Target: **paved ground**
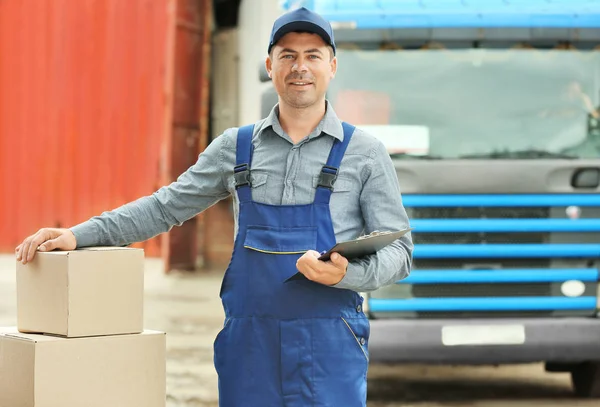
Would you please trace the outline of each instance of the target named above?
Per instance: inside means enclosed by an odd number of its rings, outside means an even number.
[[[369,380],[369,407],[501,407],[557,406],[599,407],[600,401],[582,401],[572,398],[568,374],[545,374],[541,365],[511,366],[497,368],[487,367],[465,367],[389,366],[374,365],[370,367]],[[162,274],[160,260],[146,260],[146,277],[145,328],[167,331],[167,377],[168,407],[217,407],[217,379],[212,363],[212,342],[222,323],[223,316],[218,295],[221,277],[219,272],[191,276],[186,274],[174,273],[167,276]],[[0,326],[16,325],[15,286],[15,263],[12,255],[0,255]]]

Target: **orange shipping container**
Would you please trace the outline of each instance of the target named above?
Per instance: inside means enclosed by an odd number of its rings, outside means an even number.
[[[206,82],[178,77],[178,72],[194,78],[201,78],[208,54],[197,43],[195,54],[190,52],[186,36],[178,33],[180,24],[202,45],[208,43],[208,28],[197,23],[210,21],[210,0],[5,0],[0,2],[0,215],[0,252],[11,252],[22,239],[43,226],[68,227],[145,195],[176,178],[179,170],[194,162],[206,136],[204,131],[193,132],[192,152],[173,148],[181,143],[175,139],[179,126],[199,129],[201,111],[198,100],[207,100]],[[165,255],[169,263],[185,261],[169,259],[169,236],[165,235],[135,246],[145,248],[147,256]],[[194,89],[181,89],[179,93],[195,95],[193,101],[173,94],[176,83],[191,83]],[[174,124],[174,112],[186,109],[197,109],[187,116],[188,123]],[[190,244],[194,244],[195,231],[188,231]],[[191,250],[182,250],[191,258]],[[199,81],[205,88],[201,93]]]

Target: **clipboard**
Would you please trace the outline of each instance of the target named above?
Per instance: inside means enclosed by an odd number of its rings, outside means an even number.
[[[396,240],[414,229],[413,227],[395,232],[373,232],[369,235],[365,235],[353,240],[338,243],[327,251],[321,254],[319,260],[324,261],[328,261],[332,253],[336,252],[350,260],[375,253]]]

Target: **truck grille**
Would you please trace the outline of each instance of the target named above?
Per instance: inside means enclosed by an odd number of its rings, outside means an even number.
[[[405,195],[403,199],[411,220],[415,248],[412,275],[395,285],[372,292],[368,303],[374,318],[397,317],[437,318],[474,316],[479,317],[586,315],[595,315],[600,248],[600,197],[596,195],[541,195]],[[568,280],[582,281],[583,293],[569,297],[563,293],[562,286]],[[582,207],[580,219],[568,219],[566,208],[571,205]]]
[[[414,208],[410,211],[412,220],[429,219],[548,219],[550,210],[544,207],[525,208],[495,207],[476,208],[464,207],[455,208]],[[466,244],[473,243],[547,243],[550,235],[546,232],[528,233],[501,232],[491,233],[487,232],[471,233],[460,233],[456,232],[438,233],[415,233],[414,238],[415,244],[453,244],[462,243]]]
[[[536,297],[537,296],[548,296],[552,295],[552,284],[545,283],[543,284],[519,284],[517,287],[515,284],[501,283],[494,284],[491,283],[487,284],[418,284],[412,285],[411,290],[412,297],[417,298],[431,298],[474,297],[503,297],[526,296]]]

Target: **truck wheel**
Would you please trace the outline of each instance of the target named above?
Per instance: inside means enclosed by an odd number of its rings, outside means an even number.
[[[596,362],[595,363],[587,362],[572,368],[571,376],[574,389],[577,396],[587,398],[600,398],[600,363]]]

